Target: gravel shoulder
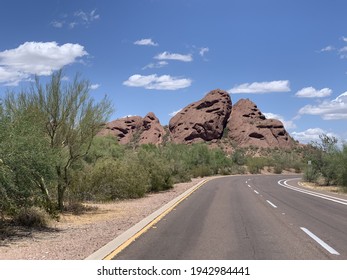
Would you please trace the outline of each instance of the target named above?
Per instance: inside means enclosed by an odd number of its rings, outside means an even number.
[[[92,206],[97,206],[97,210],[80,215],[63,214],[59,222],[53,222],[49,229],[41,230],[17,230],[8,237],[0,241],[0,260],[80,260],[85,258],[143,219],[150,214],[202,180],[201,178],[196,178],[189,182],[176,184],[173,189],[155,194],[150,194],[143,198],[132,200],[126,200],[112,203],[96,204],[89,204]]]

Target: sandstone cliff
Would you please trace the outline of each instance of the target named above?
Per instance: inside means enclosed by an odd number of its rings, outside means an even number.
[[[248,99],[240,99],[233,107],[231,115],[227,125],[228,133],[228,137],[238,145],[242,147],[253,146],[265,148],[272,147],[288,148],[292,146],[294,142],[285,129],[283,124],[281,121],[273,119],[267,119],[253,102]]]
[[[165,132],[164,128],[161,125],[158,118],[156,117],[154,113],[150,112],[143,118],[139,116],[132,116],[119,119],[110,122],[106,124],[104,128],[99,132],[99,136],[111,135],[115,137],[121,144],[128,144],[135,141],[135,144],[153,144],[157,145],[162,143]]]
[[[232,103],[229,94],[225,91],[217,89],[210,92],[202,99],[187,106],[178,113],[170,120],[169,125],[170,134],[173,142],[178,143],[188,143],[205,141],[209,141],[215,139],[219,139],[222,137],[223,131],[231,112]]]

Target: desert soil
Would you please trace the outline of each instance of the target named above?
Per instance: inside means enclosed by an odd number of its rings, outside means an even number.
[[[0,259],[5,260],[80,260],[85,258],[131,227],[150,214],[202,180],[203,179],[194,179],[190,182],[176,184],[173,189],[155,194],[150,194],[143,198],[134,200],[127,200],[110,203],[100,204],[89,204],[97,207],[94,211],[79,215],[66,214],[62,215],[59,222],[53,222],[48,229],[40,230],[16,229],[8,236],[0,238]]]

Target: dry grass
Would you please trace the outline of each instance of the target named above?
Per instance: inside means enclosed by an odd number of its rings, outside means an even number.
[[[321,185],[316,183],[306,182],[301,182],[301,185],[306,188],[315,190],[331,192],[332,193],[343,194],[347,195],[346,194],[341,187],[337,186],[329,186]]]

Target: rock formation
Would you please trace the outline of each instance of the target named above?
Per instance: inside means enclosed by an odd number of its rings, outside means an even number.
[[[154,113],[150,112],[143,118],[139,116],[131,116],[123,118],[118,119],[110,122],[106,124],[104,128],[100,131],[98,135],[102,136],[109,135],[115,136],[118,140],[120,144],[128,144],[131,142],[136,142],[136,144],[153,144],[157,145],[162,143],[165,132],[158,119]]]
[[[229,139],[235,142],[240,147],[254,146],[263,148],[272,147],[289,148],[294,144],[294,140],[289,135],[285,129],[281,121],[273,119],[268,119],[264,116],[253,102],[248,99],[241,99],[233,106],[231,115],[227,125]]]
[[[286,148],[290,148],[294,146],[296,142],[291,138],[285,129],[281,121],[273,119],[267,119],[261,112],[253,102],[248,99],[241,99],[233,107],[229,94],[225,91],[217,89],[206,94],[204,98],[187,106],[174,116],[169,123],[169,133],[162,127],[157,117],[153,113],[149,113],[143,118],[139,116],[126,117],[107,123],[104,128],[99,133],[99,135],[112,135],[116,137],[121,144],[153,144],[158,145],[162,143],[165,135],[166,141],[171,141],[175,143],[191,143],[216,140],[223,138],[228,139],[235,144],[240,147],[244,147],[253,146],[263,148],[273,147]]]
[[[155,145],[161,144],[163,140],[163,136],[165,135],[165,131],[163,127],[161,125],[158,118],[156,117],[154,113],[150,112],[143,118],[142,122],[142,126],[141,126],[139,131],[140,135],[139,144],[157,144]]]
[[[170,135],[173,142],[178,143],[190,143],[195,142],[208,141],[221,138],[228,119],[230,115],[232,104],[229,94],[225,91],[217,89],[210,92],[202,99],[187,106],[178,113],[170,120],[169,125]]]

